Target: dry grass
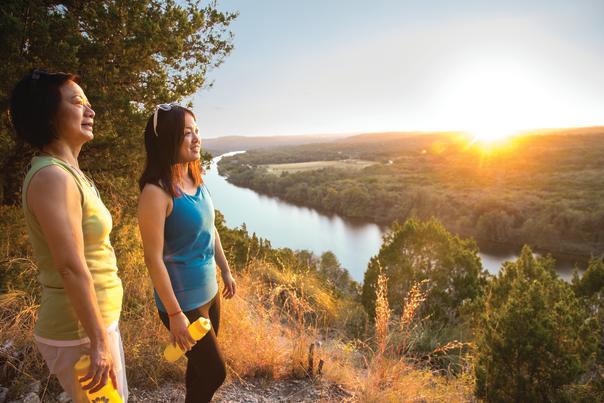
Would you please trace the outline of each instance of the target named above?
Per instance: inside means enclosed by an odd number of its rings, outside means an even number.
[[[380,272],[377,281],[376,297],[375,320],[375,328],[376,340],[379,353],[383,355],[385,353],[388,342],[390,318],[391,314],[387,296],[387,277]]]
[[[289,372],[286,363],[291,344],[287,338],[279,318],[279,314],[274,305],[267,305],[262,302],[263,296],[253,292],[258,288],[254,287],[248,275],[237,277],[238,285],[238,292],[233,299],[222,301],[221,326],[219,334],[219,340],[227,360],[230,369],[236,377],[257,377],[280,378]]]
[[[399,355],[408,352],[412,345],[412,336],[417,328],[418,326],[418,315],[422,304],[426,299],[428,292],[422,289],[428,282],[426,279],[413,285],[407,296],[405,297],[401,316],[399,324],[400,338],[396,350]]]
[[[336,344],[327,350],[329,364],[338,363],[326,366],[326,377],[347,387],[354,392],[357,400],[363,402],[439,402],[443,401],[462,402],[472,400],[473,382],[469,365],[460,376],[441,376],[405,354],[412,341],[412,333],[424,319],[417,316],[421,306],[426,297],[425,282],[416,283],[409,292],[403,303],[403,311],[397,327],[391,320],[391,313],[387,297],[387,278],[382,274],[378,275],[376,294],[375,350],[371,349],[371,344],[358,341],[347,344]],[[464,343],[452,342],[433,350],[433,354],[441,354],[462,347]],[[392,334],[396,327],[399,333]]]

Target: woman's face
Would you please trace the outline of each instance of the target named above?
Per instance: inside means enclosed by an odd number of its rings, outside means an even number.
[[[195,119],[190,113],[185,113],[184,137],[179,149],[179,163],[185,163],[195,161],[200,159],[201,145],[201,141]]]
[[[55,119],[55,126],[57,134],[60,138],[70,143],[83,143],[93,139],[93,126],[95,113],[92,108],[81,87],[76,83],[72,81],[68,81],[60,87],[61,101]]]

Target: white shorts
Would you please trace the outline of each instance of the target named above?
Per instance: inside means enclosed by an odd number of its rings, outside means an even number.
[[[63,388],[71,397],[74,402],[88,402],[81,389],[75,375],[74,366],[81,356],[86,354],[90,354],[90,342],[72,346],[60,346],[50,345],[43,342],[36,338],[35,342],[48,367],[51,374],[55,374]],[[128,390],[125,367],[124,353],[119,328],[116,326],[114,330],[108,332],[109,344],[111,351],[112,357],[115,367],[118,391],[125,403],[128,399]]]

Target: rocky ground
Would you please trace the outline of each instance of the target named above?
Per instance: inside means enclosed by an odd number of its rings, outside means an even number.
[[[326,383],[319,380],[314,381],[302,379],[278,380],[254,380],[233,381],[222,387],[216,394],[213,401],[218,402],[233,402],[250,403],[273,402],[348,402],[353,401],[353,395],[342,388],[338,385]],[[167,385],[156,391],[139,391],[135,389],[131,390],[131,402],[184,402],[184,385]]]
[[[233,380],[222,386],[213,399],[214,402],[230,402],[253,403],[276,402],[351,402],[355,400],[354,395],[335,384],[325,382],[320,379],[296,379],[274,380],[253,379],[249,380]],[[184,402],[185,393],[184,384],[167,384],[156,390],[144,390],[137,388],[131,388],[129,402],[143,403]],[[65,395],[51,396],[43,391],[39,382],[34,382],[25,394],[16,400],[7,400],[8,388],[0,388],[0,403],[37,403],[41,401],[51,403],[66,403],[70,401]]]

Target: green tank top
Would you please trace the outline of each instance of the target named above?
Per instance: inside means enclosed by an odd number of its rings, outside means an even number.
[[[32,177],[42,168],[52,165],[58,166],[73,176],[81,195],[82,207],[82,225],[85,259],[93,280],[98,305],[106,328],[118,321],[121,310],[123,294],[122,284],[117,274],[116,258],[109,237],[112,226],[111,215],[103,203],[95,187],[76,170],[61,160],[48,156],[37,156],[32,159],[31,166],[24,180],[22,192],[22,204],[30,240],[39,270],[39,280],[42,286],[41,302],[34,331],[35,335],[45,339],[61,341],[85,339],[87,335],[80,323],[64,288],[62,279],[54,264],[50,250],[39,224],[27,205],[27,190]],[[43,197],[43,195],[30,195],[30,197]]]

